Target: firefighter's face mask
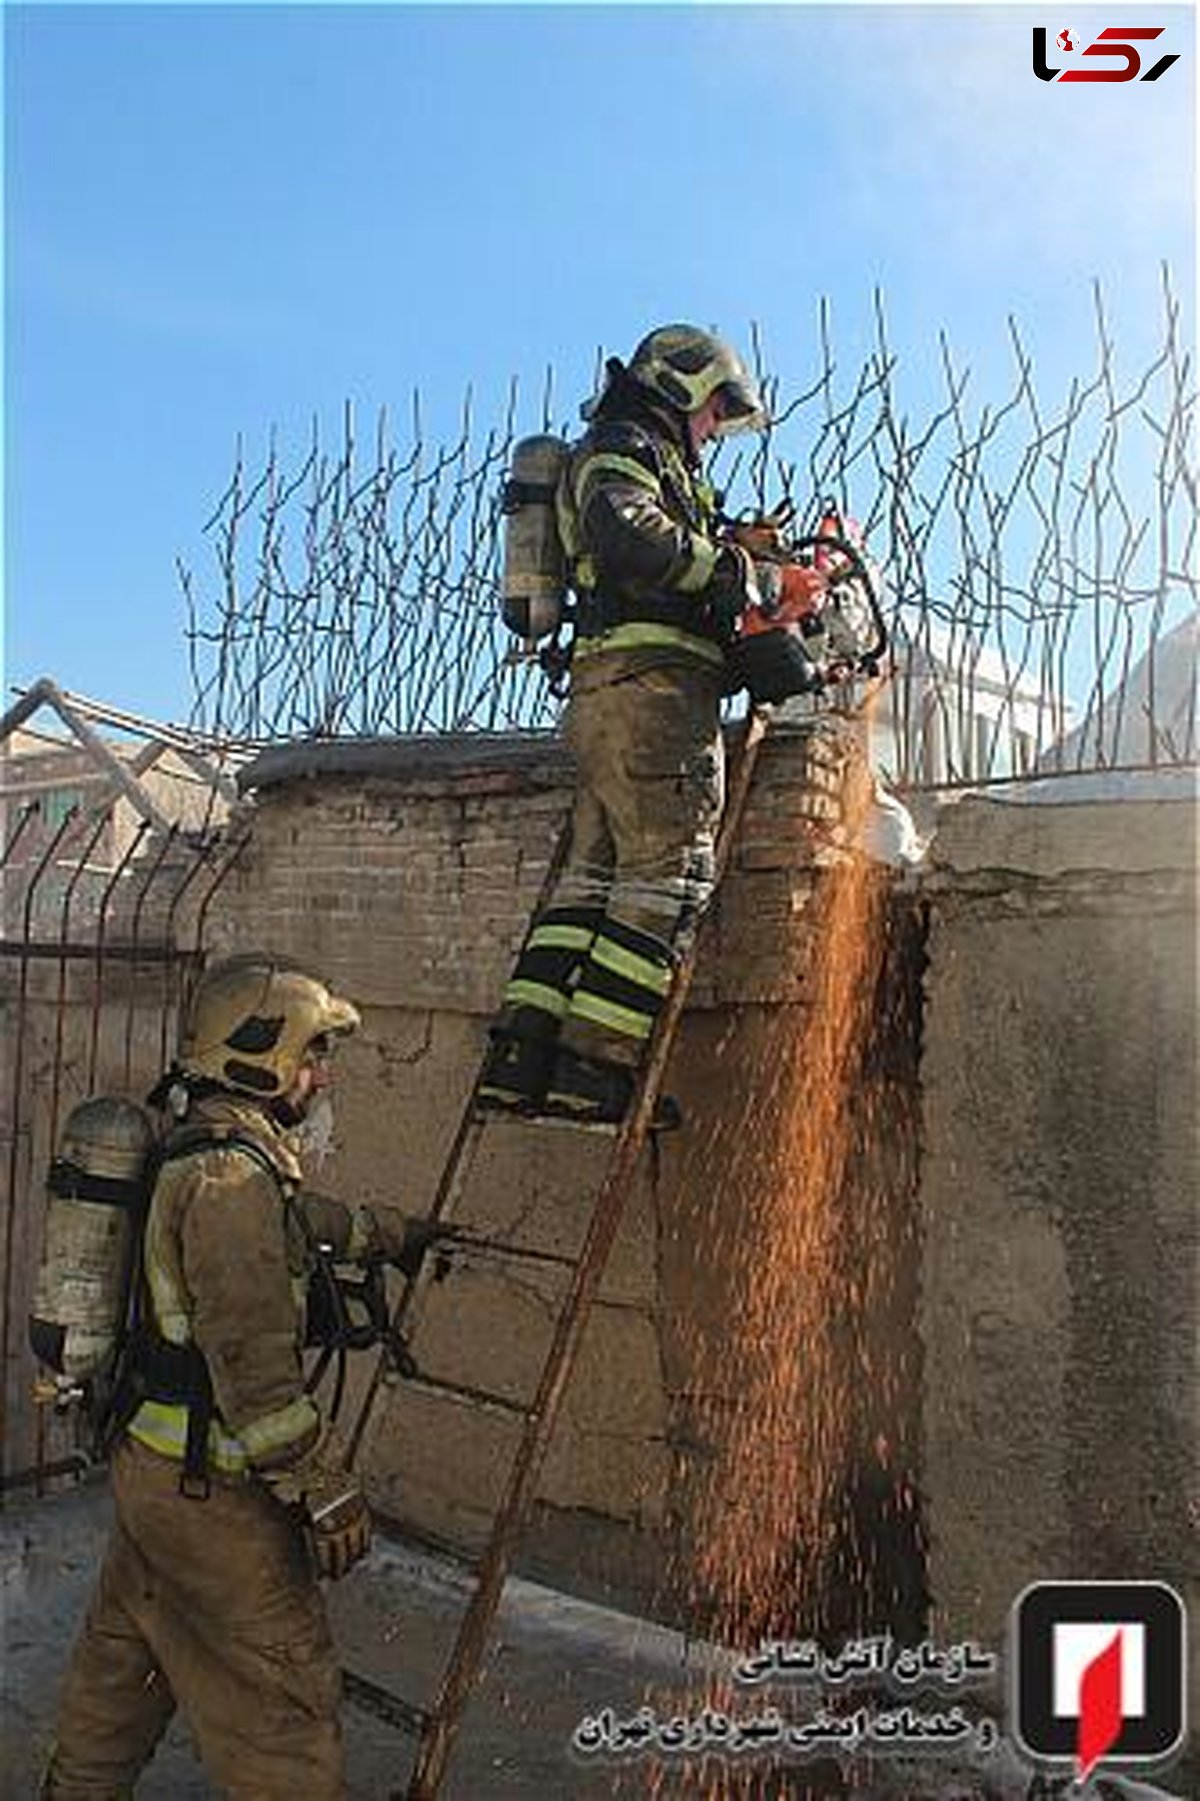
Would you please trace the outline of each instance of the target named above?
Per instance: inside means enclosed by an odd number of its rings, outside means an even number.
[[[698,454],[706,443],[712,440],[750,429],[761,429],[765,418],[757,399],[738,383],[728,382],[715,389],[699,407],[688,414],[688,427],[693,449]]]
[[[723,421],[719,394],[713,393],[699,408],[688,414],[688,428],[693,450],[698,454],[705,444],[720,434]]]
[[[292,1145],[303,1166],[309,1171],[318,1170],[333,1152],[335,1136],[335,1110],[329,1090],[322,1090],[311,1097],[303,1119],[292,1133]]]
[[[276,1115],[288,1126],[297,1126],[304,1122],[319,1102],[325,1100],[325,1093],[332,1081],[332,1067],[338,1040],[331,1034],[322,1034],[306,1047],[290,1087],[275,1102]]]

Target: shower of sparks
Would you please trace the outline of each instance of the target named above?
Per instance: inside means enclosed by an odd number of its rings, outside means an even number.
[[[853,1141],[855,1087],[880,944],[880,887],[876,874],[862,859],[847,857],[829,869],[816,902],[810,996],[805,1006],[775,1008],[742,1109],[722,1129],[737,1134],[730,1157],[718,1159],[731,1180],[722,1211],[737,1229],[727,1248],[733,1304],[719,1354],[731,1403],[710,1425],[721,1447],[720,1473],[708,1496],[694,1574],[697,1597],[716,1597],[718,1636],[742,1646],[794,1622],[795,1594],[809,1589],[829,1539],[829,1491],[843,1464],[852,1372],[846,1364],[838,1326],[848,1296],[838,1264],[838,1202]]]
[[[893,1132],[897,1111],[893,1062],[884,1041],[908,1022],[879,1017],[881,1005],[903,1012],[904,999],[886,978],[891,927],[888,874],[854,851],[871,797],[869,777],[856,759],[847,766],[838,846],[821,855],[808,907],[811,955],[802,1002],[762,1008],[752,1067],[740,1065],[737,1096],[713,1119],[696,1167],[705,1171],[693,1205],[720,1188],[721,1206],[708,1209],[695,1254],[720,1281],[725,1299],[720,1318],[698,1317],[687,1350],[695,1437],[704,1454],[690,1497],[689,1551],[676,1583],[694,1631],[738,1651],[768,1638],[843,1637],[878,1629],[920,1588],[916,1499],[894,1433],[908,1371],[894,1343],[884,1353],[865,1321],[894,1303],[896,1223],[887,1201],[912,1144]],[[709,1761],[687,1767],[648,1766],[638,1774],[643,1793],[728,1798],[778,1794],[779,1773]],[[729,1710],[737,1705],[727,1686],[710,1686],[704,1701]],[[898,1526],[899,1556],[880,1544]],[[917,1565],[895,1579],[906,1554]]]

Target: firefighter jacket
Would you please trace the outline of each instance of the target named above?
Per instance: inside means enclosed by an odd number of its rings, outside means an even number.
[[[281,1474],[313,1448],[323,1431],[319,1408],[305,1391],[302,1363],[307,1282],[316,1262],[316,1242],[329,1244],[340,1261],[390,1253],[389,1232],[367,1208],[354,1209],[302,1190],[302,1170],[286,1133],[261,1107],[228,1093],[194,1101],[184,1125],[170,1139],[148,1211],[143,1250],[143,1302],[149,1326],[166,1352],[187,1359],[199,1351],[210,1389],[206,1467],[228,1476]],[[189,1404],[150,1380],[142,1385],[148,1393],[128,1422],[129,1435],[156,1452],[183,1462],[188,1455]]]
[[[721,668],[741,596],[739,566],[719,542],[716,497],[701,475],[687,441],[685,420],[650,404],[628,382],[602,403],[599,415],[572,453],[558,492],[559,530],[570,560],[578,599],[574,656],[580,667],[597,652],[668,649]]]

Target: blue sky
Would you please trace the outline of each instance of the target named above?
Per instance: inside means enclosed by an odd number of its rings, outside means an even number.
[[[838,350],[851,363],[869,346],[871,294],[880,285],[917,413],[943,326],[983,395],[1005,391],[1008,314],[1020,319],[1048,395],[1091,366],[1092,278],[1101,279],[1119,352],[1133,368],[1158,344],[1161,260],[1168,259],[1194,336],[1194,28],[1191,8],[1153,7],[1181,61],[1160,82],[1068,87],[1036,81],[1030,69],[1031,26],[1072,27],[1085,43],[1117,18],[1116,10],[945,6],[681,6],[10,6],[5,8],[5,491],[6,685],[50,673],[64,685],[163,717],[185,717],[190,701],[176,556],[208,578],[202,526],[228,478],[239,433],[253,463],[274,424],[284,445],[302,446],[314,412],[331,427],[350,398],[366,419],[420,387],[434,425],[448,429],[469,382],[482,416],[499,413],[509,376],[525,377],[532,393],[552,361],[566,413],[588,389],[598,347],[624,354],[650,325],[681,317],[717,325],[738,342],[757,320],[774,364],[794,391],[812,374],[818,295],[831,299]]]

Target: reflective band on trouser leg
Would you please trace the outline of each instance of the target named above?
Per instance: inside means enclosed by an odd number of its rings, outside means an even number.
[[[670,946],[660,938],[611,917],[605,921],[582,972],[570,1005],[569,1021],[587,1023],[639,1046],[649,1037],[670,984],[674,961]]]
[[[521,1012],[531,1012],[545,1015],[547,1026],[550,1022],[559,1021],[566,1015],[569,1004],[568,996],[546,986],[514,977],[507,985],[503,997],[504,1017]]]
[[[573,999],[569,1017],[573,1021],[585,1021],[619,1037],[641,1043],[648,1039],[658,1008],[651,1012],[644,1011],[640,1003],[633,1006],[626,1005],[590,990],[581,990]]]
[[[593,943],[601,916],[600,909],[575,906],[550,907],[537,918],[526,940],[503,995],[505,1014],[529,1010],[546,1016],[546,1025],[563,1020],[567,1012],[576,975]]]

